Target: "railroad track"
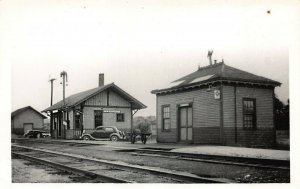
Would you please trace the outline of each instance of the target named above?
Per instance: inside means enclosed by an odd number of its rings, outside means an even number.
[[[216,164],[232,165],[239,166],[245,166],[258,168],[262,168],[282,170],[290,170],[290,161],[286,160],[280,160],[266,159],[256,158],[238,157],[222,156],[218,155],[196,154],[173,152],[169,151],[172,149],[164,148],[149,148],[145,148],[125,149],[119,149],[114,151],[121,152],[127,152],[133,155],[138,156],[154,156],[164,158],[176,159],[188,161],[192,161],[209,163]],[[39,140],[39,143],[50,144],[55,144],[72,146],[81,147],[85,147],[93,145],[104,145],[102,144],[89,143],[77,142],[67,142],[55,141]],[[30,140],[26,139],[21,141],[23,142],[32,143],[36,143],[36,140]],[[19,139],[15,139],[11,142],[16,142],[20,141]]]
[[[197,154],[182,153],[176,152],[171,152],[167,150],[169,149],[165,149],[139,148],[141,149],[137,149],[131,150],[131,152],[133,155],[148,156],[154,156],[166,158],[177,159],[191,161],[210,163],[217,164],[224,164],[229,165],[244,166],[260,168],[274,169],[285,170],[290,170],[290,161],[286,160],[281,160],[265,159],[257,158],[239,157],[221,156],[217,155]],[[125,152],[127,150],[118,150],[119,151],[123,151]],[[128,149],[127,152],[130,152]]]
[[[218,178],[207,178],[184,172],[143,166],[128,164],[121,162],[116,162],[87,157],[79,155],[65,153],[43,149],[28,147],[12,144],[12,155],[49,166],[62,170],[73,173],[94,178],[100,182],[113,183],[226,183],[230,180]]]

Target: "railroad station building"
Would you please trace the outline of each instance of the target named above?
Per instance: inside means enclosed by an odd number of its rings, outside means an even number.
[[[65,98],[65,107],[62,100],[42,111],[51,114],[50,123],[52,130],[51,136],[54,138],[67,139],[78,139],[84,130],[88,133],[93,131],[98,126],[114,126],[123,131],[130,131],[132,126],[132,118],[135,112],[146,107],[145,105],[113,83],[104,85],[104,74],[99,74],[99,86],[95,88],[75,94]]]
[[[243,71],[227,65],[223,61],[219,63],[215,63],[201,68],[194,72],[170,83],[168,87],[151,91],[151,93],[156,95],[157,135],[157,142],[177,142],[201,144],[211,144],[237,146],[256,147],[270,147],[274,145],[276,140],[274,121],[274,87],[282,85],[279,82]]]

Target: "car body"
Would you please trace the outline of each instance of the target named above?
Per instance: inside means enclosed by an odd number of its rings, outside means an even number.
[[[83,132],[82,136],[80,138],[84,140],[93,140],[104,139],[108,139],[112,141],[117,141],[121,139],[125,139],[125,133],[117,129],[117,127],[113,126],[98,126],[98,128],[97,126],[93,132],[89,134],[84,131]]]
[[[44,138],[52,136],[49,134],[51,133],[45,132],[47,131],[37,130],[28,130],[24,135],[24,137],[29,138]]]

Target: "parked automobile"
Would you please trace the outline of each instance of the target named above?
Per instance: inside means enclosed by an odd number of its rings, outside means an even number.
[[[24,137],[29,138],[44,138],[52,136],[49,134],[51,133],[49,133],[45,131],[37,130],[28,130],[24,135]]]
[[[125,139],[125,133],[119,130],[114,126],[98,126],[91,134],[87,133],[84,130],[82,135],[80,138],[84,140],[91,140],[104,139],[108,139],[112,141],[117,141],[121,139]]]

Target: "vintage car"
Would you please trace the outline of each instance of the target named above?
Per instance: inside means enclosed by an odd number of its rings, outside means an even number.
[[[46,132],[47,131],[37,130],[28,130],[24,135],[24,137],[29,138],[43,138],[50,137],[50,133]]]
[[[80,138],[84,140],[91,140],[104,139],[108,139],[112,141],[117,141],[121,139],[125,139],[125,133],[119,130],[114,126],[98,126],[91,134],[87,133],[84,130],[82,135]]]

